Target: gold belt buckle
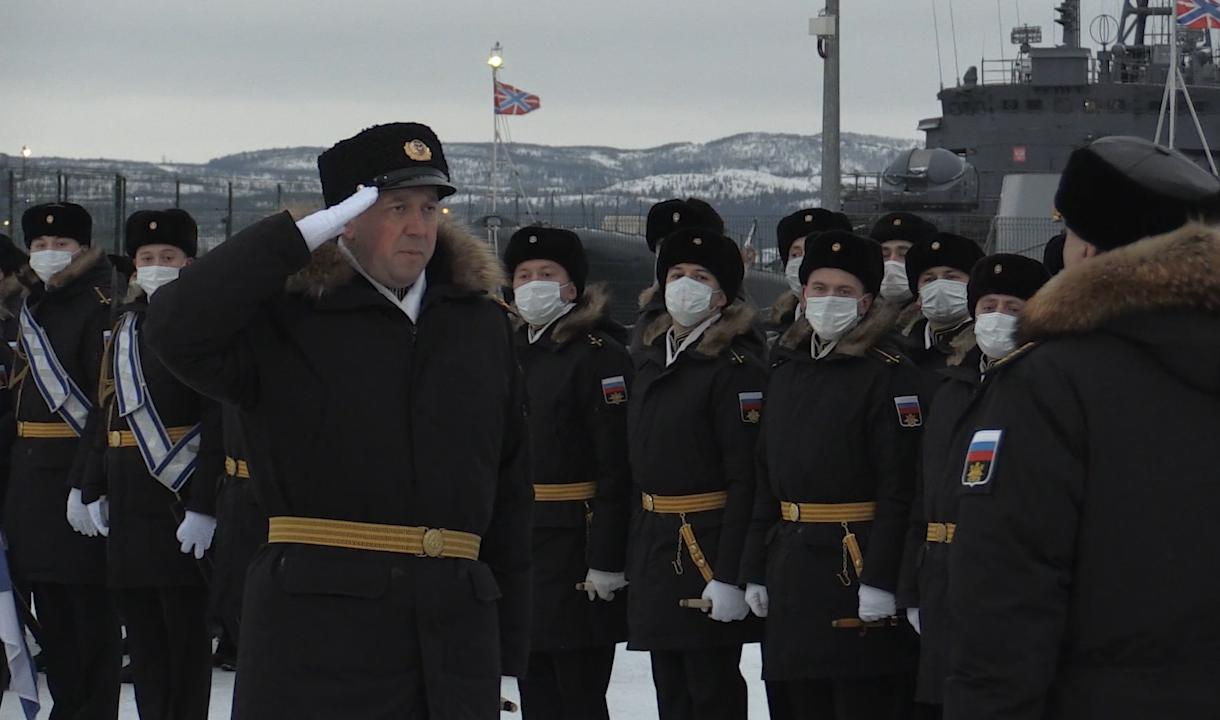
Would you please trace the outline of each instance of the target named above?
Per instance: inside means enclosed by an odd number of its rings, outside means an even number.
[[[225,471],[227,475],[233,476],[237,476],[237,465],[236,461],[232,458],[226,456],[225,463]]]
[[[115,448],[121,447],[122,441],[122,435],[121,431],[110,431],[108,435],[108,443],[110,447]]]
[[[422,545],[424,555],[429,557],[436,558],[441,556],[445,547],[445,541],[443,529],[427,529],[423,534]]]
[[[791,517],[790,521],[795,522],[800,522],[800,505],[795,502],[788,502],[789,509],[789,513]]]
[[[653,496],[651,494],[643,493],[642,504],[645,510],[650,512],[654,511],[655,503]]]

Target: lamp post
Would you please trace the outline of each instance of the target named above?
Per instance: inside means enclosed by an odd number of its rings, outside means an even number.
[[[20,152],[22,159],[22,179],[24,179],[26,174],[26,166],[28,158],[32,155],[32,151],[28,145],[22,145]]]
[[[493,150],[490,180],[491,192],[491,210],[487,220],[487,226],[490,242],[494,250],[498,253],[498,233],[500,224],[497,216],[498,192],[498,147],[500,142],[499,121],[494,99],[499,85],[498,74],[504,63],[501,44],[497,41],[491,50],[486,61],[492,72],[493,86]]]

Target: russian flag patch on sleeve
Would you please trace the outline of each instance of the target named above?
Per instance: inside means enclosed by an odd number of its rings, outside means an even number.
[[[918,396],[911,395],[894,397],[894,403],[898,414],[900,425],[908,428],[921,427],[923,424],[922,411]]]
[[[964,487],[978,489],[989,485],[993,478],[995,465],[998,458],[998,453],[1003,431],[996,429],[977,430],[970,443],[965,461],[961,483]]]
[[[742,422],[749,424],[758,424],[761,419],[761,414],[763,406],[763,392],[744,392],[738,393],[739,401],[739,406]]]
[[[616,376],[602,379],[601,383],[604,402],[609,405],[618,405],[627,402],[627,388],[624,376]]]

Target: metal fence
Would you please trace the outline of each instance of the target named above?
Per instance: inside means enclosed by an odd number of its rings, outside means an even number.
[[[201,251],[206,252],[245,226],[285,208],[300,216],[323,205],[318,181],[287,181],[270,178],[224,178],[177,176],[168,172],[161,176],[132,176],[79,169],[13,168],[0,175],[0,212],[7,210],[2,229],[19,237],[22,212],[31,205],[54,201],[71,201],[85,206],[93,217],[95,241],[112,251],[120,251],[125,217],[137,210],[176,207],[189,211],[198,223]],[[509,196],[499,204],[496,214],[502,219],[501,242],[517,227],[536,222],[552,226],[604,231],[621,236],[624,243],[642,242],[650,199],[630,197],[601,198],[572,205],[559,205],[544,201],[530,206],[523,199]],[[947,215],[934,218],[940,229],[980,241],[989,252],[1013,252],[1039,257],[1045,242],[1062,228],[1048,218],[997,218],[979,215]],[[774,272],[783,270],[776,248],[775,226],[791,209],[777,208],[769,212],[731,212],[723,215],[728,235],[743,244],[748,237],[756,251],[753,269]],[[476,229],[483,228],[490,209],[485,197],[460,194],[446,202],[446,214]],[[866,233],[882,212],[851,216],[858,231]]]

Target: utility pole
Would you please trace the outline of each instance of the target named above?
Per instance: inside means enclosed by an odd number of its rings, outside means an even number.
[[[824,62],[822,146],[820,205],[828,210],[837,211],[841,208],[840,108],[840,87],[839,0],[826,0],[826,8],[819,17],[810,19],[810,34],[817,37],[818,51]]]

